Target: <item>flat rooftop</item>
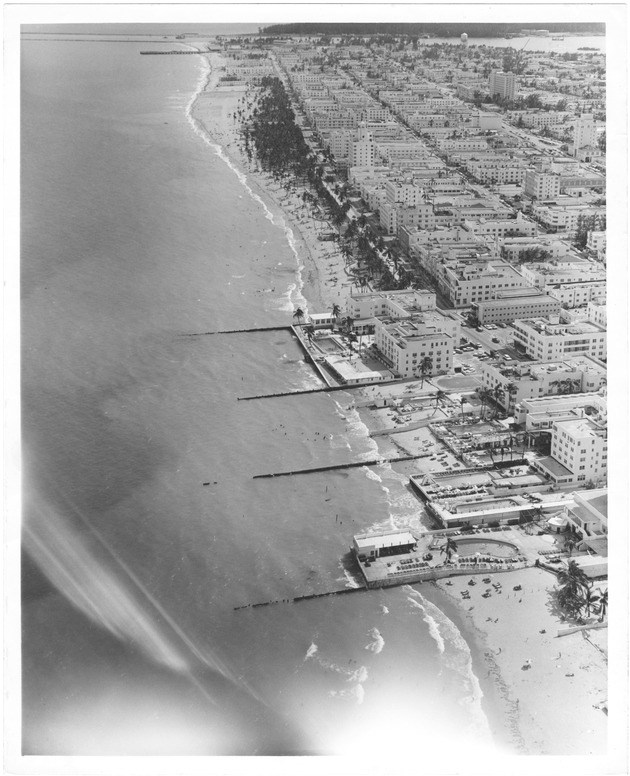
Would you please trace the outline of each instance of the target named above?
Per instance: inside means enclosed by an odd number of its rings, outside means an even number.
[[[538,460],[538,464],[556,476],[562,477],[571,476],[572,472],[566,467],[554,458],[550,456],[548,456]]]

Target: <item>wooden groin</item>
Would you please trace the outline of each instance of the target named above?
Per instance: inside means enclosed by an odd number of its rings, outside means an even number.
[[[141,51],[140,54],[143,55],[192,55],[207,54],[207,51],[178,50],[166,51],[159,51],[156,50],[152,51]]]
[[[281,599],[270,601],[233,607],[234,611],[250,608],[258,608],[276,604],[289,603],[293,603],[325,597],[365,591],[369,589],[365,586],[361,586],[356,588],[347,588],[321,593],[309,594],[288,599]]]
[[[408,461],[426,457],[432,454],[422,453],[424,454],[402,456],[391,458],[380,458],[371,460],[319,467],[305,469],[264,474],[254,475],[252,479],[271,478],[321,472],[363,467],[364,466],[374,466],[386,463],[394,463]]]
[[[293,327],[284,325],[286,326],[280,326],[258,327],[244,329],[222,330],[203,332],[183,334],[182,336],[189,337],[207,336],[211,335],[245,333],[251,333],[267,331],[292,331]]]
[[[330,385],[325,387],[310,389],[304,389],[292,391],[248,396],[242,397],[237,397],[237,401],[247,401],[261,399],[265,399],[315,393],[324,393],[336,391],[348,391],[357,390],[374,385],[382,386],[390,384],[396,384],[402,382],[399,380],[384,382],[381,381],[351,385],[346,384],[342,385]]]

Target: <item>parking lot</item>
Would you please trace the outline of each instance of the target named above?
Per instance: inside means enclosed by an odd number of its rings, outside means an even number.
[[[461,374],[469,376],[479,374],[480,362],[490,359],[492,355],[499,355],[507,361],[521,361],[529,359],[514,348],[514,342],[511,325],[492,324],[482,327],[482,331],[462,323],[460,344],[454,350],[454,367],[461,367]],[[462,343],[465,338],[466,343]]]

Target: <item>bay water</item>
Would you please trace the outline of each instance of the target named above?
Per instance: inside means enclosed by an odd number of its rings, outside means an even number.
[[[190,107],[205,78],[203,60],[195,56],[139,56],[146,44],[24,41],[22,55],[22,214],[21,243],[22,408],[24,496],[23,617],[23,754],[53,755],[252,754],[347,754],[379,746],[432,748],[448,737],[472,747],[490,739],[472,640],[466,641],[433,586],[404,587],[288,603],[293,597],[358,586],[348,553],[353,534],[373,528],[421,528],[420,506],[405,488],[405,477],[386,466],[274,479],[251,479],[258,474],[373,458],[376,448],[346,392],[238,402],[239,397],[320,386],[289,331],[219,334],[206,332],[289,325],[296,305],[302,305],[300,266],[279,211],[250,190],[190,118]],[[262,601],[281,601],[269,607],[234,609]]]

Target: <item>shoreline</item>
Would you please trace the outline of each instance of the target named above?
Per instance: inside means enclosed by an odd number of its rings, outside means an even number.
[[[263,172],[250,169],[242,153],[231,116],[245,91],[243,87],[232,88],[219,86],[218,75],[223,58],[214,52],[203,56],[209,72],[203,75],[190,103],[188,113],[195,130],[207,142],[215,147],[215,151],[235,173],[253,198],[263,205],[271,222],[283,230],[296,260],[297,288],[287,290],[293,307],[312,308],[318,312],[327,312],[342,298],[341,290],[344,285],[351,285],[345,270],[345,262],[335,243],[323,242],[317,240],[318,222],[296,192],[289,191]],[[273,213],[268,204],[278,211]]]
[[[466,641],[471,654],[472,670],[482,691],[481,706],[487,718],[497,750],[506,754],[562,755],[579,754],[606,754],[607,717],[601,708],[607,697],[606,672],[607,630],[589,632],[588,638],[579,633],[559,639],[555,636],[562,622],[550,595],[556,579],[543,570],[530,568],[503,574],[489,574],[493,582],[500,581],[505,592],[483,599],[484,584],[468,588],[466,577],[432,583],[432,595]],[[219,86],[218,76],[222,57],[214,53],[203,56],[208,67],[189,105],[190,121],[238,176],[253,198],[262,204],[272,222],[283,229],[296,258],[297,286],[284,293],[293,305],[325,312],[340,300],[346,272],[344,260],[339,251],[330,249],[334,244],[317,241],[317,221],[297,193],[291,193],[263,173],[248,169],[231,116],[246,89]],[[363,403],[378,390],[364,391],[357,413],[368,434],[386,429],[388,424]],[[370,437],[382,455],[384,446],[397,447],[388,435]],[[465,606],[460,596],[462,590],[473,591]],[[575,719],[565,711],[570,705],[580,709]],[[513,586],[522,585],[522,594],[515,594]],[[271,212],[265,200],[277,211]]]
[[[484,598],[482,594],[486,586],[478,579],[476,587],[470,587],[465,577],[436,581],[434,585],[442,607],[460,627],[477,661],[478,677],[484,695],[482,706],[492,725],[493,736],[498,746],[508,746],[525,755],[583,755],[600,756],[606,754],[608,718],[603,709],[607,702],[607,629],[595,630],[558,637],[558,629],[568,626],[555,607],[551,593],[556,581],[549,571],[531,567],[502,574],[488,574],[493,583],[501,583],[503,593]],[[460,596],[464,588],[471,593],[465,606]],[[513,591],[515,585],[521,585],[522,591]],[[580,711],[576,713],[566,713],[572,708]]]

